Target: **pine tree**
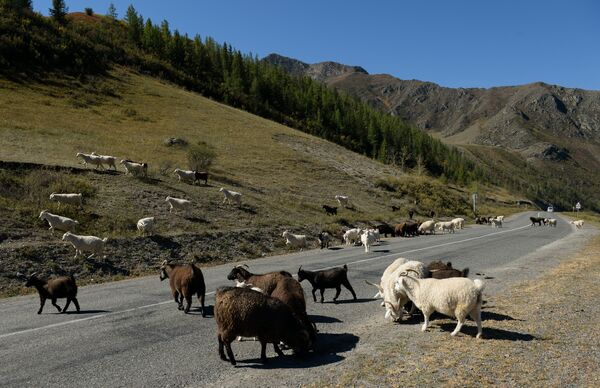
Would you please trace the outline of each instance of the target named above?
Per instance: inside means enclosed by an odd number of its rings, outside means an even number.
[[[52,3],[52,8],[49,9],[49,12],[52,18],[59,23],[63,23],[67,20],[66,19],[65,17],[68,11],[68,8],[67,8],[64,0],[53,0]]]
[[[127,10],[125,20],[128,26],[128,33],[129,37],[134,43],[139,44],[141,43],[143,24],[143,18],[138,14],[133,5],[130,5]]]
[[[107,16],[112,19],[115,20],[116,20],[118,16],[116,8],[113,3],[110,3],[107,12]]]
[[[32,0],[0,0],[0,9],[8,11],[24,12],[25,11],[32,11]]]

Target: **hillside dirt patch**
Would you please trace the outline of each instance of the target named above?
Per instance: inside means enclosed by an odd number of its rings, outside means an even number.
[[[450,337],[456,321],[439,317],[434,321],[428,333],[421,333],[415,325],[414,335],[396,338],[389,342],[366,348],[342,366],[338,366],[314,386],[420,386],[434,382],[446,386],[473,386],[488,385],[513,386],[598,386],[600,382],[600,338],[598,334],[598,322],[600,318],[600,286],[600,237],[595,237],[582,251],[535,280],[524,282],[512,287],[510,292],[487,298],[482,315],[484,322],[484,340],[475,340],[475,325],[470,321],[457,338]],[[421,316],[414,323],[421,323]]]

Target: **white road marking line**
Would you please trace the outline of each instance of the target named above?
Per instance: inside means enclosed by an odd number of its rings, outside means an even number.
[[[44,329],[64,326],[70,324],[88,321],[101,318],[153,307],[173,302],[173,300],[166,301],[140,306],[124,310],[116,311],[84,318],[76,319],[43,326],[4,334],[0,335],[0,339],[22,334],[39,331]],[[487,234],[456,241],[447,242],[422,248],[418,248],[402,252],[379,256],[347,263],[348,264],[355,264],[367,262],[384,259],[388,257],[396,256],[444,246],[452,245],[484,238],[487,237],[511,232],[521,230],[529,227],[531,225],[526,225],[521,227]],[[205,294],[206,295],[210,295],[215,294],[216,290]],[[318,270],[333,268],[331,267],[326,267]]]

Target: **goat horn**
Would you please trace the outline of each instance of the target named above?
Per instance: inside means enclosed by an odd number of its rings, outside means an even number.
[[[19,272],[17,272],[16,275],[18,277],[25,277],[25,275]]]
[[[238,265],[237,265],[233,268],[240,268],[244,267],[249,268],[247,264],[240,264]]]
[[[36,275],[38,273],[36,272],[33,273],[29,276],[32,277]]]
[[[165,259],[161,264],[161,266],[164,266],[168,264],[168,260]]]

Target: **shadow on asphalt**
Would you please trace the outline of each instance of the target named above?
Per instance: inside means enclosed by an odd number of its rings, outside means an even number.
[[[336,323],[343,322],[337,318],[333,317],[326,316],[320,315],[309,315],[310,322],[311,321],[315,323]]]
[[[359,337],[349,333],[338,334],[328,333],[318,334],[314,351],[304,356],[300,356],[287,355],[283,357],[276,356],[268,358],[267,364],[261,364],[260,359],[236,360],[238,363],[237,368],[270,369],[291,368],[289,369],[300,368],[308,368],[326,365],[342,361],[346,358],[337,353],[347,352],[355,348],[359,340]],[[257,348],[260,353],[260,347]],[[272,351],[272,345],[268,345],[270,346]]]
[[[375,301],[377,299],[367,298],[357,298],[356,300],[352,299],[347,299],[339,300],[339,299],[335,302],[331,301],[327,301],[323,303],[345,304],[362,303]]]
[[[112,311],[104,310],[87,310],[83,309],[78,312],[75,310],[69,310],[63,313],[64,314],[66,314],[71,315],[71,314],[75,315],[90,314],[109,313]],[[71,308],[71,306],[68,307]]]
[[[391,250],[383,249],[379,249],[377,250],[373,250],[373,252],[382,253],[389,253],[390,251]]]
[[[335,251],[343,249],[343,247],[339,247],[335,246],[337,247],[332,247],[326,248],[329,250]]]
[[[524,320],[514,318],[510,316],[502,314],[489,311],[482,311],[481,316],[483,321],[489,320],[500,321],[514,320],[517,321],[522,321]]]
[[[214,317],[214,306],[205,305],[204,311],[205,313],[205,318],[210,318]],[[197,307],[192,307],[188,313],[188,315],[196,315],[201,316],[202,312],[201,313],[201,309],[198,305]]]
[[[492,340],[519,341],[530,341],[538,339],[538,338],[530,334],[486,327],[484,324],[483,329],[483,339]],[[475,337],[477,333],[477,328],[473,325],[463,326],[460,332],[464,335]],[[438,326],[444,331],[451,332],[455,329],[456,325],[455,323],[445,323]]]

